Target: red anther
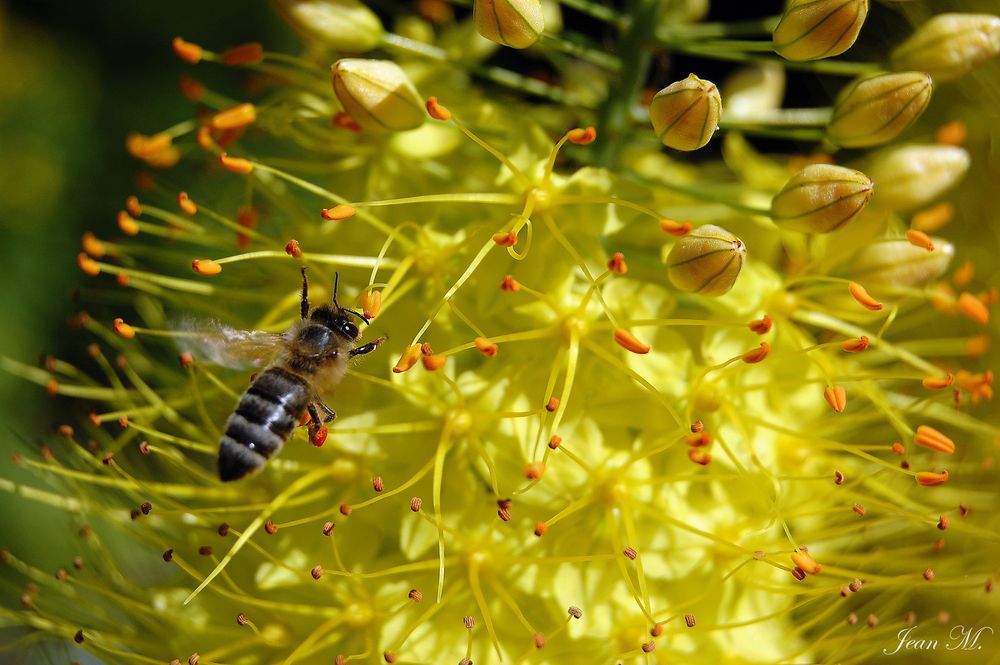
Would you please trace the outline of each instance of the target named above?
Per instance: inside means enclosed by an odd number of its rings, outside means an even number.
[[[769,315],[765,314],[762,318],[749,322],[748,327],[754,333],[761,335],[768,333],[772,329],[773,321]]]
[[[541,633],[535,633],[532,639],[534,645],[536,649],[540,649],[544,648],[545,644],[545,636]]]
[[[59,387],[58,382],[54,379],[50,379],[47,384],[46,389],[47,393],[51,396],[57,395],[59,391]]]
[[[59,426],[57,430],[58,434],[63,437],[68,439],[74,437],[74,429],[69,425],[64,424]]]
[[[766,342],[762,342],[759,347],[743,354],[742,359],[746,364],[754,364],[760,362],[766,358],[770,351],[770,345]]]
[[[265,524],[265,531],[270,535],[274,535],[278,530],[278,526],[275,525],[271,519],[268,519]]]
[[[198,551],[200,555],[205,556],[211,556],[213,553],[213,547],[206,545],[202,545],[204,546],[200,546]]]
[[[550,449],[554,450],[559,448],[563,440],[559,435],[553,435],[550,439],[547,445]]]
[[[217,528],[217,532],[220,537],[226,537],[229,533],[231,528],[229,524],[223,521]]]
[[[333,207],[321,210],[321,215],[324,219],[334,221],[340,221],[348,219],[352,217],[356,214],[356,209],[350,205],[344,204],[340,204]]]
[[[128,424],[128,419],[126,416],[122,416],[118,418],[117,422],[118,424],[122,429],[127,428]]]
[[[502,247],[512,247],[518,243],[518,234],[513,230],[506,232],[501,232],[493,234],[492,238],[495,244]]]
[[[667,233],[674,236],[679,237],[683,236],[689,233],[693,228],[692,224],[688,222],[680,223],[676,222],[676,221],[664,218],[659,220],[659,225],[662,230]]]
[[[693,432],[685,436],[685,443],[693,448],[707,447],[711,445],[712,439],[710,432],[701,431],[699,432]]]
[[[870,346],[870,339],[866,336],[860,336],[859,338],[848,340],[842,343],[841,347],[844,351],[852,353],[859,353],[864,351]]]
[[[333,125],[339,128],[348,130],[354,132],[359,132],[363,131],[363,127],[348,114],[344,112],[339,112],[333,116],[332,121]]]
[[[204,125],[199,127],[196,133],[196,140],[198,144],[203,150],[210,151],[214,151],[217,147],[211,135],[211,129],[206,125]]]
[[[316,432],[314,436],[312,437],[311,442],[315,447],[322,447],[327,439],[328,434],[328,430],[326,426],[321,426]]]
[[[932,581],[935,577],[935,572],[930,568],[926,568],[922,575],[926,581]]]
[[[434,354],[433,348],[429,342],[425,342],[420,345],[420,353],[424,356],[429,356]]]
[[[85,641],[84,634],[82,628],[74,634],[74,640],[77,644],[81,644]]]
[[[544,475],[545,469],[545,464],[541,462],[532,463],[525,466],[524,473],[525,477],[531,480],[538,480]]]
[[[863,584],[862,580],[855,578],[848,586],[849,590],[854,593],[859,592],[863,588]]]
[[[660,623],[656,623],[650,630],[649,632],[652,637],[658,637],[662,635],[664,631],[664,626]]]
[[[616,252],[608,262],[608,269],[614,273],[625,274],[628,272],[628,267],[622,252]]]
[[[585,128],[575,128],[568,131],[566,135],[568,142],[579,145],[587,145],[595,141],[597,136],[596,128],[589,126]]]
[[[340,504],[339,508],[339,512],[344,516],[349,516],[352,514],[353,510],[351,506],[345,502]]]
[[[90,256],[94,258],[102,258],[106,253],[106,248],[103,242],[98,239],[92,232],[86,231],[81,238],[81,245],[84,251]]]
[[[187,75],[182,75],[179,80],[178,86],[183,96],[189,100],[196,102],[201,100],[205,93],[206,89],[203,83],[196,79]]]
[[[130,283],[130,278],[128,275],[119,273],[121,274],[116,275],[115,280],[118,285],[122,287],[127,287]]]
[[[285,252],[290,256],[297,259],[302,257],[302,253],[299,242],[295,239],[291,239],[285,246]]]
[[[799,550],[792,553],[791,558],[792,562],[800,569],[806,573],[814,575],[821,573],[822,566],[813,559],[806,549],[800,548]]]
[[[77,255],[77,263],[79,268],[86,274],[91,276],[95,276],[101,272],[100,266],[84,252],[82,252]]]
[[[136,217],[140,216],[142,213],[142,207],[137,197],[131,194],[126,200],[125,206],[127,211],[132,215]]]
[[[113,453],[109,452],[103,455],[102,459],[102,463],[106,466],[110,466],[114,459]]]
[[[193,201],[190,198],[187,193],[182,191],[178,195],[178,205],[185,214],[192,216],[197,213],[197,207]]]
[[[557,410],[559,405],[559,399],[555,397],[551,397],[547,403],[546,402],[545,409],[549,412],[553,412]]]
[[[417,603],[421,602],[423,598],[422,592],[417,589],[410,589],[407,595],[408,598],[414,602]]]
[[[947,145],[959,146],[965,143],[968,133],[966,124],[960,120],[954,120],[946,123],[938,128],[935,133],[935,141],[940,144]]]
[[[960,504],[959,507],[959,511],[961,516],[963,517],[967,516],[969,512],[969,508],[968,506],[964,504]]]
[[[474,341],[476,348],[484,355],[488,357],[495,357],[498,351],[498,346],[485,338],[477,337]]]
[[[938,520],[937,527],[940,530],[947,530],[950,524],[948,517],[944,515],[940,515]]]
[[[223,52],[221,58],[224,65],[231,66],[260,63],[264,57],[262,44],[255,42],[251,42],[234,47]]]
[[[202,59],[202,48],[198,45],[184,40],[180,36],[173,38],[172,46],[175,53],[180,59],[190,64],[196,64]]]
[[[899,442],[894,442],[891,448],[893,453],[899,456],[905,455],[905,446]]]
[[[439,103],[436,97],[432,96],[427,99],[425,106],[428,113],[432,118],[443,121],[447,121],[451,119],[452,116],[450,111],[445,107]]]
[[[506,275],[503,280],[500,287],[502,291],[509,292],[516,292],[520,290],[521,286],[519,282],[511,275]]]

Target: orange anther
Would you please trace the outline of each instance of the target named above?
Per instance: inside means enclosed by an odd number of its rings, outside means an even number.
[[[380,311],[382,302],[382,292],[373,289],[364,291],[361,295],[360,299],[360,303],[363,314],[368,319],[372,319],[376,317]]]
[[[924,447],[947,454],[952,454],[955,450],[955,444],[951,439],[936,429],[926,425],[922,425],[917,428],[915,439],[915,443]]]
[[[873,311],[878,311],[883,309],[883,304],[873,298],[862,285],[852,281],[849,284],[849,291],[856,301],[864,307]]]
[[[924,471],[916,473],[915,479],[918,484],[922,486],[938,486],[943,484],[948,481],[950,475],[948,471],[939,472],[932,472]]]
[[[324,219],[334,221],[340,221],[348,219],[352,217],[356,214],[356,209],[350,205],[340,204],[330,208],[321,210],[321,215]]]
[[[761,335],[768,333],[773,328],[773,320],[769,315],[765,314],[762,318],[749,322],[748,327],[754,333]]]
[[[825,389],[824,394],[824,398],[832,409],[837,413],[842,413],[846,407],[847,400],[846,391],[842,386],[832,386]]]
[[[702,420],[698,420],[690,425],[690,431],[693,433],[699,433],[704,431],[705,426]]]
[[[949,373],[944,377],[928,377],[923,379],[922,384],[925,388],[932,389],[943,389],[951,386],[955,378],[953,374]]]
[[[97,238],[93,233],[88,231],[84,233],[81,239],[81,245],[85,252],[92,257],[96,258],[100,258],[104,256],[106,252],[105,244]]]
[[[254,123],[256,119],[256,109],[254,105],[250,103],[244,103],[221,111],[213,116],[211,122],[212,127],[217,130],[229,130],[247,126]]]
[[[199,101],[203,96],[206,89],[203,83],[187,75],[182,75],[179,80],[179,88],[183,96],[192,101]]]
[[[938,530],[947,530],[950,524],[949,518],[944,515],[940,515],[937,526]]]
[[[845,477],[843,473],[839,470],[835,470],[834,479],[836,485],[841,486],[845,481]]]
[[[680,223],[667,218],[659,219],[659,225],[662,230],[667,233],[678,237],[683,236],[690,232],[693,228],[692,224],[688,222]]]
[[[964,144],[967,137],[967,128],[965,123],[960,120],[955,120],[942,125],[935,133],[935,141],[940,144],[958,146]]]
[[[568,131],[566,135],[568,142],[579,145],[587,145],[596,140],[597,134],[596,129],[591,126],[584,128],[575,128]]]
[[[119,286],[126,287],[130,284],[130,278],[128,275],[119,273],[115,278],[116,282]]]
[[[46,391],[50,396],[54,396],[58,394],[59,389],[58,382],[54,379],[50,379],[46,387]]]
[[[197,213],[197,206],[190,198],[187,193],[182,191],[178,195],[178,205],[185,214],[192,216]]]
[[[485,338],[477,337],[474,341],[476,348],[482,353],[488,357],[494,357],[498,351],[498,346]]]
[[[194,271],[200,274],[209,276],[219,274],[222,270],[222,266],[216,261],[209,259],[197,259],[192,262],[192,267]]]
[[[423,355],[421,359],[426,370],[431,371],[435,371],[444,366],[447,360],[447,357],[443,355]]]
[[[898,456],[901,456],[905,454],[905,447],[899,442],[894,442],[891,448],[892,452]]]
[[[117,334],[126,339],[132,339],[135,335],[135,331],[133,327],[128,324],[121,318],[116,318],[113,322],[113,329]]]
[[[498,245],[502,247],[513,247],[518,242],[518,234],[512,230],[506,233],[502,232],[493,234],[492,239]]]
[[[953,283],[960,288],[969,284],[975,276],[975,266],[972,262],[967,260],[956,270],[952,278]]]
[[[685,436],[685,441],[687,445],[696,448],[709,446],[712,441],[711,433],[704,431],[699,432],[694,432]]]
[[[302,257],[302,253],[299,242],[294,239],[287,242],[284,249],[289,256],[297,259]]]
[[[413,344],[406,347],[393,369],[393,373],[402,373],[412,368],[421,357],[421,344]]]
[[[842,343],[841,347],[844,351],[852,353],[859,353],[864,351],[870,346],[870,339],[866,336],[862,336],[858,338],[849,340]]]
[[[237,210],[236,219],[237,224],[242,228],[251,230],[256,228],[259,216],[256,207],[247,205],[249,206],[242,206]],[[249,246],[252,239],[250,234],[242,231],[237,232],[237,245],[241,248],[245,248]]]
[[[547,526],[544,522],[536,522],[534,533],[536,536],[541,537],[547,530]]]
[[[360,132],[364,129],[350,115],[344,112],[339,112],[333,116],[332,121],[333,125],[339,128],[348,130],[354,132]]]
[[[908,241],[912,244],[930,251],[934,251],[934,246],[933,242],[927,234],[918,230],[908,229],[905,234]]]
[[[760,362],[766,358],[770,350],[770,345],[766,342],[762,342],[759,347],[743,354],[742,359],[745,363],[752,364]]]
[[[552,396],[549,401],[546,403],[545,408],[548,412],[553,412],[557,410],[560,402],[558,398]]]
[[[822,566],[814,560],[812,556],[803,549],[791,553],[791,559],[794,564],[805,573],[814,575],[821,573]]]
[[[196,64],[202,59],[202,48],[196,44],[184,40],[178,36],[173,39],[172,44],[175,54],[182,60],[191,64]]]
[[[235,173],[244,174],[250,173],[253,169],[253,164],[248,160],[243,158],[231,157],[226,153],[222,153],[220,156],[220,161],[225,168]]]
[[[625,261],[623,252],[616,252],[607,264],[610,271],[620,274],[626,274],[628,270],[627,264]]]
[[[500,287],[502,291],[509,292],[516,292],[520,290],[521,286],[519,282],[511,275],[506,275],[503,280]]]
[[[990,337],[987,335],[980,335],[968,339],[966,343],[966,352],[969,356],[976,357],[983,355],[990,349]]]
[[[120,230],[127,235],[134,236],[138,234],[140,230],[138,222],[134,219],[125,211],[119,211],[117,218],[117,223]]]
[[[168,134],[162,133],[149,136],[135,132],[130,132],[126,137],[126,148],[130,155],[139,159],[147,160],[163,153],[172,147],[172,139]]]
[[[538,480],[544,475],[545,469],[545,464],[541,462],[532,463],[525,466],[524,473],[525,477],[531,480]]]
[[[620,346],[633,353],[638,354],[647,354],[651,349],[650,345],[641,342],[625,329],[621,328],[616,328],[613,333],[614,339]]]
[[[211,130],[209,126],[203,125],[198,128],[196,135],[196,139],[199,146],[206,151],[214,151],[217,147],[211,135]]]
[[[559,448],[563,440],[561,436],[557,435],[553,435],[550,439],[547,445],[550,449],[554,450]]]
[[[131,215],[137,217],[142,214],[142,208],[137,196],[131,195],[126,199],[125,208]]]
[[[983,325],[987,325],[989,321],[990,315],[988,308],[980,299],[967,292],[963,292],[959,297],[958,302],[958,307],[960,311],[968,317]]]
[[[451,112],[445,107],[439,103],[436,97],[432,96],[427,99],[425,106],[428,113],[432,118],[443,121],[447,121],[451,119]]]
[[[691,461],[702,466],[708,465],[712,459],[710,454],[702,448],[688,448],[688,456]]]
[[[252,42],[237,46],[227,50],[223,53],[221,58],[224,65],[231,66],[260,63],[263,59],[263,49],[261,44],[257,42]]]
[[[954,205],[948,202],[944,202],[921,210],[913,214],[911,221],[911,227],[925,233],[935,232],[946,225],[952,220],[955,211]]]

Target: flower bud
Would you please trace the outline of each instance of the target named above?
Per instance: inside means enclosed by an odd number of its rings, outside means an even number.
[[[910,145],[896,147],[880,152],[873,156],[867,170],[877,187],[875,204],[897,210],[907,210],[922,207],[956,184],[964,175],[970,164],[969,154],[961,147],[935,145]]]
[[[893,70],[917,70],[927,72],[937,82],[955,80],[996,55],[1000,52],[1000,17],[984,14],[945,13],[935,16],[925,23],[912,35],[890,54],[890,63]]]
[[[923,112],[929,102],[933,86],[930,76],[921,72],[910,72],[880,74],[858,80],[844,89],[835,103],[833,115],[827,126],[827,138],[837,145],[850,148],[869,147],[890,141],[911,125]]]
[[[374,49],[380,42],[384,33],[384,28],[379,18],[359,0],[276,0],[275,6],[289,24],[307,40],[314,40],[324,46],[344,53],[362,53]]]
[[[861,172],[839,166],[823,164],[812,164],[793,176],[773,199],[771,206],[771,217],[782,227],[802,232],[829,233],[849,222],[866,207],[873,194],[873,184],[871,179]]]
[[[731,289],[740,273],[745,259],[746,247],[741,240],[726,230],[714,225],[705,225],[684,236],[677,241],[667,257],[668,275],[671,281],[677,288],[700,295],[715,296],[722,295]]]
[[[838,55],[849,49],[854,43],[866,18],[868,10],[868,0],[791,0],[773,33],[773,48],[784,59],[799,61],[814,60]]]
[[[544,20],[540,0],[475,0],[473,7],[475,26],[480,35],[496,43],[518,49],[524,49],[534,44],[544,29]]]
[[[721,97],[714,83],[699,78],[691,73],[686,79],[672,83],[658,92],[650,104],[649,113],[656,136],[666,146],[677,150],[688,151],[699,149],[708,143],[718,126],[722,110]]]
[[[392,61],[369,59],[340,59],[332,67],[332,83],[335,94],[346,112],[365,129],[380,131],[402,131],[416,128],[423,124],[426,115],[423,104],[413,84],[402,69]]]
[[[909,288],[917,288],[925,286],[944,275],[947,271],[954,256],[954,245],[940,238],[933,238],[935,249],[930,252],[903,239],[875,242],[867,246],[856,255],[850,271],[851,278],[861,281],[877,292],[879,286]]]

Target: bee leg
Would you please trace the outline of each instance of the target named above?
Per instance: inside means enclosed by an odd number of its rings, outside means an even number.
[[[308,318],[309,307],[308,294],[308,284],[306,274],[306,268],[304,265],[301,269],[302,281],[300,312],[301,318],[304,320]]]
[[[307,406],[307,410],[310,416],[310,420],[308,424],[308,432],[309,440],[311,441],[315,440],[318,433],[322,425],[317,409],[315,403],[311,403]],[[323,422],[328,422],[325,419]]]
[[[350,357],[367,354],[372,352],[388,338],[385,335],[371,342],[356,348],[350,351]]]
[[[317,404],[326,414],[322,422],[327,423],[333,421],[337,417],[335,412],[331,409],[323,402],[321,400],[317,400],[312,406],[314,409]]]

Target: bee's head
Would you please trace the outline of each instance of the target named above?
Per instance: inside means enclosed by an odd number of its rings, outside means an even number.
[[[315,309],[310,315],[310,321],[323,325],[350,341],[356,340],[361,334],[358,326],[351,318],[351,314],[365,323],[369,323],[364,316],[353,310],[337,307],[331,307],[326,304]]]

